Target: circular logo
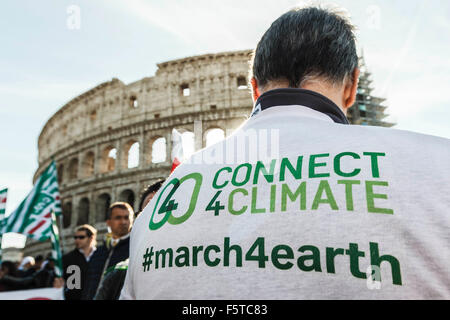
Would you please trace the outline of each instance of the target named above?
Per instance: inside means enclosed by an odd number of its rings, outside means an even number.
[[[172,179],[163,189],[158,198],[153,211],[149,224],[150,230],[156,230],[162,227],[167,222],[173,225],[181,224],[187,220],[192,214],[194,212],[202,182],[202,175],[199,173],[192,173],[180,179],[176,178]],[[190,198],[189,206],[186,212],[180,216],[176,217],[171,214],[178,208],[178,203],[175,197],[175,193],[184,182],[191,179],[195,181],[195,185],[192,191],[192,194]],[[172,188],[168,194],[163,198],[164,195],[167,188],[172,186]],[[155,223],[155,219],[160,215],[164,215],[161,220]],[[187,199],[188,194],[182,194],[182,200]]]

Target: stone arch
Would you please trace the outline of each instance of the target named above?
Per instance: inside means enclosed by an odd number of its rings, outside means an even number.
[[[93,151],[90,151],[85,154],[81,165],[83,177],[88,177],[93,175],[94,173],[94,167],[95,155]]]
[[[126,189],[122,191],[119,196],[119,201],[125,202],[129,203],[134,209],[135,200],[136,200],[134,191],[130,189]]]
[[[78,212],[77,225],[88,224],[89,222],[89,204],[90,206],[89,199],[86,197],[84,197],[79,201],[78,206]]]
[[[139,106],[139,104],[137,96],[134,94],[132,94],[129,99],[129,106],[132,108],[138,108]]]
[[[113,146],[109,145],[103,149],[102,154],[101,160],[100,171],[102,173],[111,172],[115,170],[115,167],[117,155],[117,149]]]
[[[68,176],[69,180],[74,180],[78,178],[78,158],[74,158],[70,161],[68,169]]]
[[[98,222],[102,222],[106,221],[109,207],[111,204],[111,198],[110,194],[106,193],[103,193],[97,198],[96,203],[96,217],[95,221]]]
[[[64,203],[62,207],[63,221],[63,228],[68,228],[71,226],[72,212],[72,202],[70,201],[68,201]]]
[[[248,82],[246,77],[244,76],[238,76],[236,79],[236,85],[238,90],[247,90],[248,88]]]
[[[212,127],[205,131],[204,137],[205,141],[205,146],[207,147],[220,141],[224,139],[225,139],[225,132],[222,128],[218,127]]]
[[[125,145],[124,149],[123,150],[123,158],[122,156],[123,162],[122,167],[125,168],[134,168],[139,166],[140,150],[140,144],[137,140],[133,139],[134,140],[129,140]]]
[[[150,147],[151,153],[151,163],[161,163],[166,161],[167,159],[167,145],[166,138],[161,136],[152,139],[150,143],[151,143],[151,149]]]

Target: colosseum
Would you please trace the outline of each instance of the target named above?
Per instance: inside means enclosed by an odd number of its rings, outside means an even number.
[[[75,226],[86,223],[93,225],[99,230],[98,238],[100,242],[107,231],[105,216],[110,203],[117,201],[127,201],[137,210],[141,190],[158,179],[167,177],[171,168],[171,129],[176,128],[192,145],[192,149],[198,150],[208,145],[208,137],[211,132],[224,136],[243,122],[250,114],[253,104],[247,85],[248,70],[251,51],[246,50],[196,56],[160,63],[155,75],[127,84],[115,78],[91,89],[68,102],[49,119],[42,130],[38,140],[39,166],[34,176],[34,182],[52,160],[56,160],[63,212],[62,224],[60,228],[63,239],[64,253],[74,248],[72,233]],[[384,99],[370,96],[370,73],[364,72],[361,77],[358,92],[357,108],[353,108],[349,118],[352,123],[389,126],[393,125],[382,121],[386,107],[380,104]],[[50,243],[28,240],[23,255],[35,255],[50,252]]]

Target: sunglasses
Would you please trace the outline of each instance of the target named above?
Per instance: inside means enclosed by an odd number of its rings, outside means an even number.
[[[72,238],[77,239],[83,239],[87,237],[85,236],[75,236]]]

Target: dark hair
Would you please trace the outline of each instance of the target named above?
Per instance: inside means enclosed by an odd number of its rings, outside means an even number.
[[[35,258],[35,263],[39,262],[44,261],[44,257],[41,255],[37,255]]]
[[[76,226],[75,232],[84,231],[86,232],[86,234],[89,238],[97,235],[97,230],[93,227],[91,225],[85,224],[77,227]]]
[[[107,220],[111,219],[111,215],[114,208],[119,208],[124,210],[128,210],[132,219],[134,215],[134,211],[132,207],[129,203],[125,202],[113,202],[115,203],[111,204],[108,210],[107,215]]]
[[[1,267],[2,269],[5,268],[8,270],[7,274],[11,276],[17,276],[17,267],[15,263],[11,261],[4,261],[1,263]]]
[[[146,187],[141,194],[139,206],[139,212],[143,210],[145,208],[142,208],[145,198],[150,194],[154,192],[156,192],[160,189],[162,185],[165,181],[165,179],[162,179]]]
[[[289,81],[289,87],[300,88],[303,81],[311,77],[322,77],[332,83],[343,82],[346,76],[351,76],[358,63],[354,32],[354,27],[339,11],[317,7],[307,7],[289,11],[275,20],[260,40],[254,53],[251,74],[257,80],[258,86],[263,87],[270,81],[285,80]]]

